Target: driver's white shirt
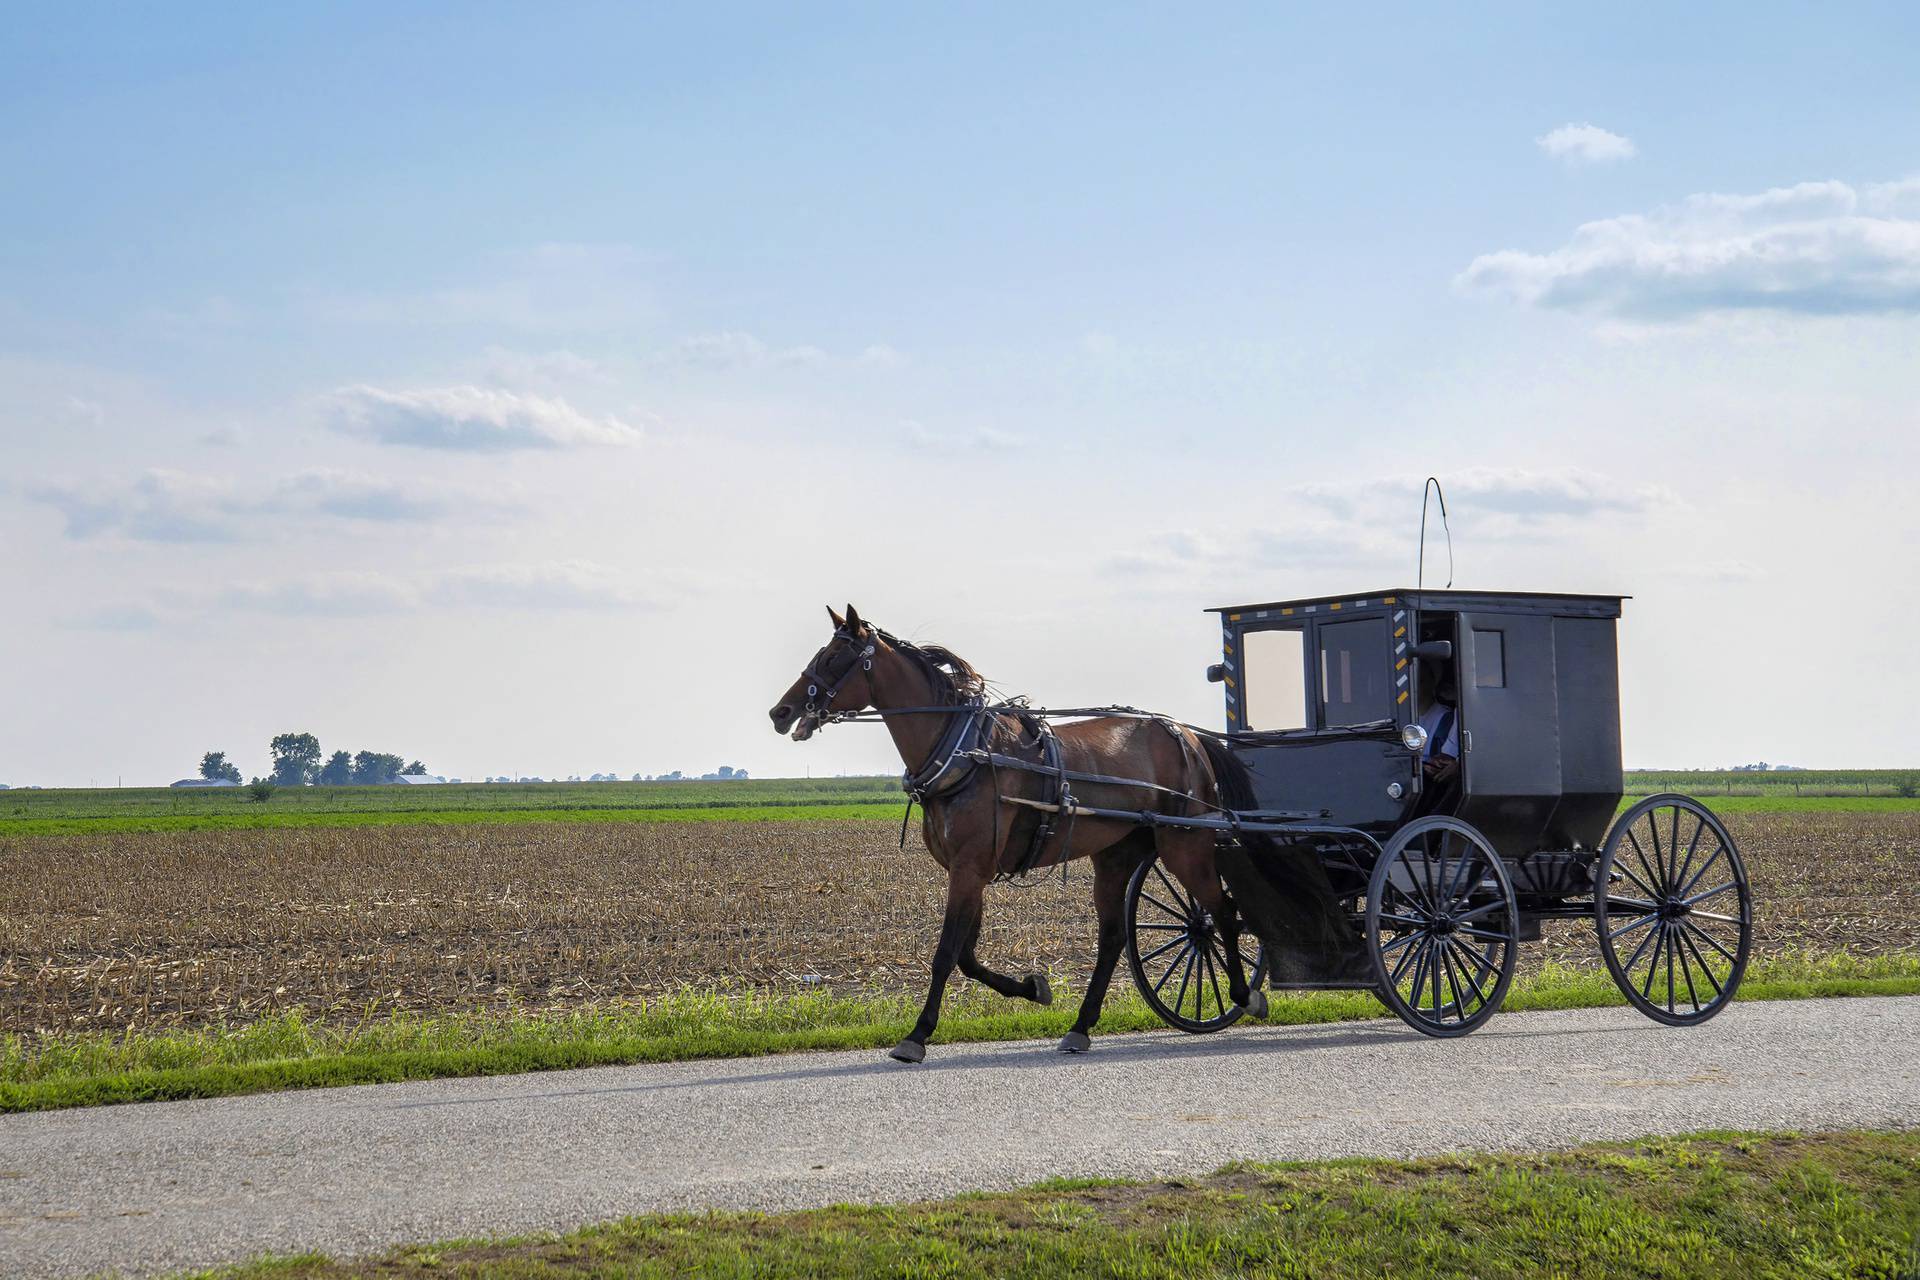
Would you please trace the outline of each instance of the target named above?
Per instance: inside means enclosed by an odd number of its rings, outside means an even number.
[[[1459,755],[1458,741],[1459,719],[1457,710],[1436,701],[1420,717],[1419,723],[1428,733],[1428,743],[1423,754],[1427,758],[1445,756],[1458,759]],[[1438,740],[1441,723],[1452,712],[1451,722],[1447,726],[1447,733],[1444,741]]]

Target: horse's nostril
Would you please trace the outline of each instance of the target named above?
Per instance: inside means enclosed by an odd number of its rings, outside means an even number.
[[[787,717],[791,714],[791,709],[789,705],[784,704],[773,709],[770,713],[770,717],[777,721]]]

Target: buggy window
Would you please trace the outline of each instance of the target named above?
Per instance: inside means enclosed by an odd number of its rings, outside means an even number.
[[[1389,685],[1388,636],[1385,619],[1358,619],[1350,622],[1324,623],[1319,627],[1319,671],[1322,726],[1329,728],[1364,724],[1393,718],[1393,701]]]
[[[1476,628],[1472,631],[1474,650],[1474,683],[1476,687],[1493,688],[1504,688],[1506,684],[1504,660],[1504,637],[1502,631]]]
[[[1244,728],[1268,730],[1294,729],[1307,727],[1303,631],[1296,629],[1250,630],[1242,634]]]

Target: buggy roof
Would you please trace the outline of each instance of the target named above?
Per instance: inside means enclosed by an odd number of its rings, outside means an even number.
[[[1347,611],[1403,603],[1422,610],[1519,612],[1608,617],[1619,617],[1625,596],[1538,592],[1499,592],[1446,589],[1390,589],[1251,604],[1217,606],[1207,609],[1234,622],[1239,614],[1253,611],[1269,617],[1276,611],[1310,613]]]

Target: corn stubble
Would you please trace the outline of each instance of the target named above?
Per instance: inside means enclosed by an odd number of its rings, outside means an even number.
[[[916,991],[923,986],[944,900],[944,876],[910,834],[906,851],[896,848],[896,828],[874,821],[324,828],[0,840],[0,1032],[71,1032],[233,1023],[295,1009],[324,1022],[347,1023],[388,1013],[561,1009],[691,987]],[[1746,814],[1731,821],[1754,876],[1760,955],[1811,948],[1867,954],[1912,949],[1920,930],[1920,814]],[[1081,862],[1061,881],[991,891],[981,957],[1015,975],[1039,968],[1077,980],[1093,957],[1088,866]],[[1550,927],[1544,946],[1523,948],[1523,963],[1597,964],[1590,927]]]

